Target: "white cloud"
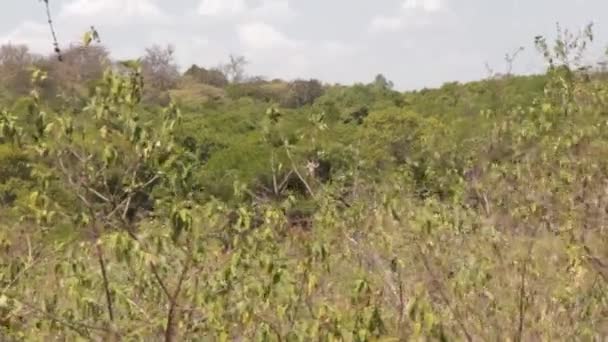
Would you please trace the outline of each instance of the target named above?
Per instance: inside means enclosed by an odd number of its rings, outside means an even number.
[[[369,28],[370,31],[375,33],[384,32],[392,32],[401,30],[404,26],[404,18],[400,17],[377,16],[372,19]]]
[[[272,26],[263,22],[252,22],[240,26],[237,31],[239,39],[245,48],[252,50],[262,50],[280,47],[285,48],[291,48],[296,47],[298,43],[289,39],[289,38]]]
[[[153,0],[74,0],[64,5],[60,13],[61,17],[70,17],[74,16],[81,17],[95,17],[99,16],[122,17],[140,17],[154,19],[164,17],[163,12],[155,3]]]
[[[241,13],[245,11],[247,7],[244,0],[202,0],[199,5],[198,10],[198,14],[206,16],[221,16]]]
[[[214,17],[227,17],[244,16],[249,18],[266,19],[275,21],[287,18],[293,17],[293,12],[289,5],[289,0],[262,0],[253,5],[251,0],[201,0],[197,11],[199,15]]]
[[[265,72],[276,77],[297,78],[310,78],[327,79],[328,74],[332,74],[341,78],[352,77],[346,67],[346,61],[352,61],[359,51],[356,47],[339,41],[304,41],[299,43],[297,47],[286,51],[282,54],[274,54],[266,57],[272,60],[272,67]]]
[[[28,45],[31,51],[38,53],[44,53],[44,54],[52,52],[52,41],[48,26],[38,23],[30,21],[25,21],[14,29],[3,36],[0,36],[0,45],[9,43],[12,44],[24,44]]]
[[[289,5],[288,0],[263,0],[260,5],[252,9],[252,14],[256,17],[263,17],[268,18],[279,19],[289,17],[293,15],[293,11]]]
[[[406,0],[403,4],[403,8],[407,10],[421,10],[427,12],[434,12],[438,11],[442,9],[442,4],[441,0]]]
[[[276,77],[290,79],[302,77],[306,78],[315,77],[322,78],[326,75],[318,73],[319,69],[331,68],[334,72],[339,72],[339,65],[356,54],[356,48],[341,42],[324,40],[320,41],[297,40],[291,38],[273,26],[263,21],[254,21],[242,25],[236,30],[244,56],[251,61],[250,69],[255,70],[268,77]]]
[[[446,11],[445,0],[405,0],[402,4],[402,11],[399,11],[397,14],[388,16],[384,15],[380,15],[373,17],[368,26],[368,32],[374,34],[400,31],[404,29],[418,29],[441,23],[441,21],[447,20],[450,12]],[[438,19],[438,15],[442,16],[441,20]]]

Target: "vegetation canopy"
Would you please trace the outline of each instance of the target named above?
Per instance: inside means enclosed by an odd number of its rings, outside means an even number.
[[[368,84],[328,85],[316,80],[270,80],[246,75],[247,59],[233,55],[225,65],[213,68],[194,65],[182,74],[176,67],[173,47],[153,46],[137,61],[112,61],[93,26],[81,43],[62,49],[54,37],[55,54],[49,57],[32,55],[26,46],[5,45],[0,48],[0,341],[312,341],[506,340],[511,341],[578,340],[601,341],[608,337],[608,78],[601,68],[582,64],[585,49],[594,39],[591,26],[580,33],[558,29],[557,38],[535,37],[535,44],[549,66],[543,75],[517,76],[509,73],[466,84],[448,83],[439,88],[401,93],[381,74]],[[513,64],[520,49],[506,59]]]

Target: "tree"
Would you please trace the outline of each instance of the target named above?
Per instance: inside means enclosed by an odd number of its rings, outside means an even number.
[[[144,56],[142,60],[143,75],[149,85],[154,89],[160,91],[165,91],[171,88],[175,85],[179,75],[178,69],[174,57],[174,50],[173,46],[169,45],[164,48],[158,45],[153,45],[152,47],[146,48]]]
[[[184,76],[189,76],[198,82],[222,88],[228,85],[228,80],[225,75],[221,70],[215,69],[207,69],[200,67],[196,65],[192,65],[184,74]]]
[[[49,76],[48,80],[55,83],[57,88],[70,94],[82,96],[87,95],[91,87],[91,83],[100,79],[103,74],[105,69],[110,65],[110,59],[108,50],[103,45],[91,45],[87,46],[79,44],[75,44],[62,51],[62,62],[54,58],[46,60],[46,66]]]
[[[11,68],[9,67],[17,68],[29,65],[33,62],[34,56],[29,52],[29,48],[25,45],[14,45],[9,43],[5,45],[0,46],[0,66],[3,68]]]
[[[289,84],[289,90],[285,97],[281,101],[283,106],[291,108],[296,108],[313,104],[316,99],[323,95],[324,91],[323,87],[320,81],[312,79],[307,81],[303,80],[295,80]]]
[[[388,80],[383,74],[378,74],[375,78],[373,83],[372,84],[377,88],[383,90],[392,90],[394,86],[393,82]]]
[[[29,90],[30,84],[30,74],[28,70],[37,59],[34,55],[29,52],[29,48],[24,45],[19,45],[8,44],[0,46],[0,83],[6,85],[6,87],[16,94],[25,94]]]
[[[174,105],[164,109],[162,129],[150,129],[139,122],[139,104],[142,97],[143,80],[141,76],[141,69],[137,62],[128,62],[124,65],[129,71],[127,75],[120,75],[109,71],[105,73],[89,104],[83,111],[87,118],[79,124],[74,124],[74,118],[68,114],[57,117],[50,117],[42,110],[36,89],[32,92],[33,102],[34,127],[31,139],[25,139],[25,146],[38,152],[40,158],[36,175],[42,186],[30,195],[29,207],[37,225],[52,227],[60,224],[61,220],[68,219],[73,229],[77,229],[88,243],[85,249],[91,252],[98,265],[104,302],[104,319],[99,315],[97,319],[108,323],[107,332],[110,336],[117,335],[115,323],[121,316],[111,282],[106,245],[101,242],[115,231],[139,244],[143,243],[136,234],[136,225],[156,204],[151,197],[151,190],[164,182],[176,182],[177,159],[168,157],[174,153],[175,144],[173,131],[180,119],[180,112]],[[176,341],[176,307],[181,288],[181,283],[169,294],[167,281],[160,273],[154,261],[146,261],[142,266],[148,269],[158,286],[164,290],[169,309],[166,316],[165,341]],[[187,229],[189,218],[183,210],[169,215],[174,228],[173,239],[177,240],[182,230]],[[59,180],[69,191],[67,202],[58,200],[49,194],[49,183],[54,179]],[[175,185],[169,198],[162,200],[171,209],[181,187]],[[34,76],[35,82],[45,77],[39,70]],[[187,261],[182,274],[189,271],[189,261]]]
[[[242,56],[238,56],[230,55],[227,63],[221,65],[219,68],[229,80],[232,83],[239,83],[243,81],[245,76],[245,66],[250,63]]]

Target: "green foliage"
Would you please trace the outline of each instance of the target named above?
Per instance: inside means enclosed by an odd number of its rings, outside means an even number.
[[[106,71],[83,107],[77,101],[51,107],[43,99],[45,72],[35,71],[31,96],[0,112],[0,336],[9,341],[33,340],[298,341],[510,340],[602,340],[608,336],[608,261],[607,213],[608,156],[608,82],[590,70],[575,67],[578,54],[592,36],[589,29],[578,36],[561,33],[554,46],[541,37],[535,41],[551,65],[546,75],[523,77],[512,76],[401,94],[380,74],[371,85],[330,86],[310,96],[309,85],[296,89],[297,104],[286,106],[280,101],[295,91],[285,82],[232,83],[218,99],[202,99],[206,81],[184,78],[170,96],[184,103],[184,113],[173,103],[161,108],[141,105],[145,87],[139,61],[123,62],[124,72]],[[203,72],[194,68],[189,78]]]
[[[4,144],[0,146],[0,206],[6,206],[11,205],[33,185],[27,181],[30,181],[31,173],[30,167],[27,155],[17,149],[15,146]]]

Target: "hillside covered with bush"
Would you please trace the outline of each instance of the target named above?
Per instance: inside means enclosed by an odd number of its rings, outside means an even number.
[[[181,73],[174,63],[172,47],[151,47],[139,61],[115,61],[101,44],[91,39],[51,56],[36,56],[24,46],[5,45],[0,48],[0,341],[407,341],[411,340],[524,341],[567,340],[602,341],[608,336],[608,81],[604,69],[580,64],[587,44],[594,38],[590,29],[578,34],[561,33],[555,38],[537,37],[535,43],[548,66],[545,74],[525,76],[507,74],[469,83],[447,83],[438,89],[398,92],[383,74],[366,84],[336,85],[314,80],[272,80],[247,75],[246,60],[235,55],[217,69],[195,65]]]

